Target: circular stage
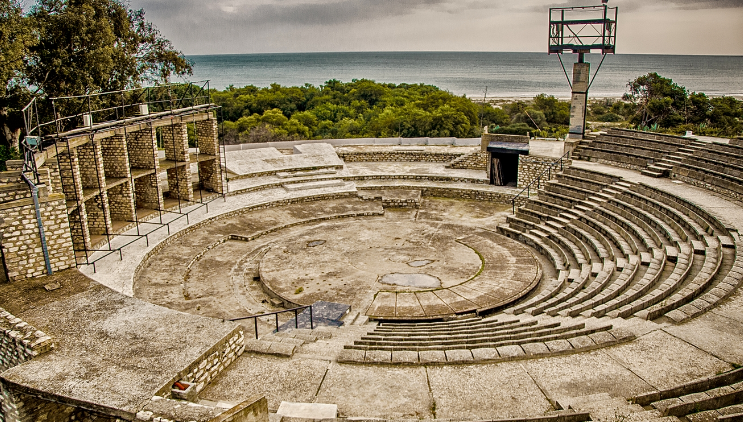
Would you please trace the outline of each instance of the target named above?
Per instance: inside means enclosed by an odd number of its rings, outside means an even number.
[[[331,221],[299,231],[294,229],[291,235],[273,243],[260,262],[260,279],[270,290],[287,301],[304,305],[323,300],[362,306],[369,316],[381,319],[405,319],[438,318],[452,314],[488,310],[505,305],[529,292],[539,280],[541,273],[538,262],[527,248],[512,240],[489,231],[456,224],[414,220],[356,219]]]

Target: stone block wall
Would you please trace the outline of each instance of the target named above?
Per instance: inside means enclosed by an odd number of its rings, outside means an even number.
[[[0,204],[0,232],[2,236],[0,241],[7,271],[7,277],[9,281],[16,281],[46,275],[46,269],[33,201],[28,198],[21,200]],[[40,207],[52,270],[56,272],[76,266],[67,214],[67,210],[64,196],[60,194],[54,194],[43,197],[43,189],[40,193]]]
[[[0,308],[0,373],[31,359],[50,350],[54,347],[52,338],[29,324]],[[5,384],[0,381],[0,422],[18,421],[18,404]],[[37,421],[43,419],[25,419]]]
[[[130,167],[126,139],[124,136],[113,136],[103,140],[101,144],[103,162],[103,166],[105,170],[105,176],[108,178],[131,178]]]
[[[52,338],[29,324],[0,308],[0,372],[7,370],[31,359],[50,350],[54,347]]]
[[[419,151],[398,151],[391,150],[387,151],[352,152],[338,151],[337,154],[344,162],[425,162],[448,163],[465,154],[460,152],[442,153]]]
[[[164,209],[164,203],[159,182],[159,178],[157,174],[149,174],[135,179],[135,189],[136,203],[138,207],[152,209]]]
[[[201,404],[190,403],[185,407],[182,401],[162,398],[155,396],[136,416],[136,421],[171,422],[269,422],[267,401],[265,397],[254,397],[244,401],[230,409],[209,406]]]
[[[126,136],[126,144],[128,152],[128,156],[129,162],[132,168],[143,169],[155,169],[159,166],[156,159],[157,155],[157,148],[156,133],[154,129],[150,128],[144,130],[128,132]]]
[[[244,339],[244,331],[242,326],[236,326],[234,330],[188,367],[182,371],[172,382],[183,381],[196,384],[196,391],[201,392],[208,384],[237,358],[243,353],[245,348]],[[171,384],[157,394],[169,397]]]
[[[219,153],[220,149],[218,141],[218,129],[216,119],[211,119],[196,123],[196,133],[198,144],[200,154],[213,155],[216,159],[199,162],[199,177],[204,189],[219,193],[224,193],[224,178],[219,157]]]
[[[538,177],[554,163],[557,159],[553,157],[549,157],[529,155],[530,156],[522,155],[519,157],[518,180],[517,187],[522,188],[526,187],[526,186]],[[543,182],[555,178],[555,174],[561,170],[559,164],[558,164],[552,168],[551,175],[548,171],[542,178]],[[563,160],[563,167],[569,167],[573,161],[570,160]]]
[[[474,153],[468,154],[455,159],[445,167],[455,169],[462,169],[481,170],[486,171],[490,154],[486,152],[479,151]]]
[[[83,189],[89,188],[93,188],[97,189],[106,185],[102,154],[102,150],[100,140],[94,141],[77,147],[78,162]]]
[[[194,197],[192,179],[191,175],[190,164],[186,165],[181,165],[167,170],[167,174],[169,193],[169,198],[174,199],[179,199],[187,201],[193,201]]]
[[[113,231],[111,223],[108,196],[108,194],[105,190],[85,202],[85,208],[87,215],[87,222],[89,233],[92,235],[101,235],[114,232]]]
[[[136,211],[134,205],[134,199],[130,181],[126,181],[126,182],[108,189],[108,198],[111,220],[118,221],[135,221],[136,217]]]
[[[172,124],[170,125],[161,127],[161,133],[163,146],[165,150],[165,159],[180,162],[188,162],[189,159],[187,124]]]
[[[40,421],[51,422],[124,422],[124,419],[119,418],[60,403],[42,399],[25,393],[20,391],[14,390],[12,386],[1,387],[4,391],[4,395],[8,403],[6,406],[7,410],[4,416],[0,418],[0,422],[36,422]]]

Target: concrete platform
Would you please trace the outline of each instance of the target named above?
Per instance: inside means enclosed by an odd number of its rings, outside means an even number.
[[[0,286],[0,305],[53,337],[56,343],[54,350],[2,373],[2,378],[14,388],[22,390],[32,389],[36,394],[89,408],[115,410],[113,414],[131,418],[158,392],[169,389],[180,373],[235,330],[237,324],[183,313],[125,296],[95,282],[74,274],[75,269],[55,277],[65,288],[47,294],[41,293],[35,284],[45,280]],[[40,297],[36,303],[27,303],[24,297]]]

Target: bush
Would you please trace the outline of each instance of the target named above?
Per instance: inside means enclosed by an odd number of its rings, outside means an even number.
[[[535,130],[528,125],[524,123],[517,123],[504,127],[492,126],[488,129],[490,133],[502,134],[521,135],[526,135]]]
[[[21,158],[20,154],[16,148],[0,145],[0,171],[7,171],[6,162],[8,160],[15,160]]]
[[[619,115],[614,113],[609,112],[601,115],[596,118],[597,121],[602,122],[618,122],[623,121],[623,117]]]

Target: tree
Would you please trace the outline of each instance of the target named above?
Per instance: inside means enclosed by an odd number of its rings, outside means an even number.
[[[191,74],[191,67],[183,55],[146,19],[144,10],[130,10],[122,0],[38,0],[25,17],[16,0],[12,0],[9,7],[6,0],[2,7],[13,13],[3,13],[1,26],[5,27],[5,18],[9,16],[26,24],[21,32],[32,38],[26,40],[10,39],[0,34],[0,51],[23,51],[23,65],[15,68],[15,78],[9,82],[4,78],[6,93],[12,88],[20,93],[6,103],[6,116],[17,113],[31,96],[43,98],[94,93],[138,87],[145,83],[166,82],[173,75]],[[11,146],[18,140],[8,135],[8,131],[19,134],[20,125],[18,121],[0,115],[5,131],[2,142]],[[25,50],[17,45],[25,45]]]
[[[648,126],[652,124],[657,124],[663,128],[669,128],[685,122],[685,112],[687,96],[686,89],[670,80],[654,72],[639,77],[628,83],[629,92],[624,95],[624,99],[631,102],[637,106],[637,112],[631,119],[632,123],[642,126]]]
[[[21,132],[23,121],[17,106],[29,98],[22,79],[25,63],[24,59],[35,42],[35,36],[29,23],[29,19],[23,15],[19,0],[5,0],[0,3],[0,81],[3,87],[0,97],[0,124],[2,128],[2,134],[0,138],[0,146],[4,146],[8,151],[17,145]]]

